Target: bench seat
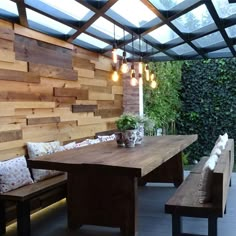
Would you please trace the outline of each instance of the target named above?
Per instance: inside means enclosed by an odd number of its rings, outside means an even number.
[[[188,176],[184,181],[178,188],[174,194],[165,204],[165,212],[172,215],[172,236],[177,236],[198,235],[196,234],[189,234],[182,232],[182,216],[189,217],[193,217],[208,218],[208,236],[217,236],[217,221],[218,217],[223,217],[226,210],[226,206],[228,191],[231,184],[231,176],[233,168],[234,162],[234,139],[229,139],[225,148],[219,157],[212,176],[212,183],[210,187],[211,189],[212,197],[210,202],[204,203],[199,203],[199,182],[200,184],[202,170],[206,161],[208,160],[208,157],[203,157],[199,163],[194,167]]]
[[[28,185],[19,188],[6,193],[0,194],[0,236],[6,232],[6,222],[15,218],[10,213],[8,214],[7,209],[11,209],[12,203],[16,203],[17,228],[18,236],[30,236],[30,214],[32,210],[41,209],[53,203],[66,197],[67,187],[66,185],[67,181],[67,174],[62,174],[45,180]]]

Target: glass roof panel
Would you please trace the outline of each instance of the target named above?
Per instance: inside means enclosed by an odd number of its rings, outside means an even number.
[[[182,2],[186,0],[168,0],[170,1],[164,0],[158,0],[160,1],[154,0],[149,0],[149,2],[151,2],[157,9],[162,10],[169,10]]]
[[[51,0],[30,0],[34,2],[35,2],[39,1],[60,11],[70,16],[71,16],[77,20],[82,20],[86,21],[87,20],[93,15],[91,11],[76,1],[74,0],[59,1]]]
[[[126,25],[139,28],[140,27],[144,27],[148,25],[148,23],[152,22],[153,24],[161,21],[160,20],[150,9],[148,9],[140,0],[136,0],[134,6],[134,0],[118,0],[106,13],[106,14],[114,19],[114,18],[119,22]]]
[[[114,24],[103,17],[101,17],[97,19],[87,30],[89,32],[96,35],[103,33],[102,37],[109,39],[114,39],[114,30],[115,32],[115,39],[119,39],[118,40],[124,37],[124,33],[126,37],[129,33],[125,31],[121,28],[119,26],[115,25],[115,30],[114,28]]]
[[[229,1],[227,0],[212,0],[213,3],[218,14],[220,18],[226,18],[234,14],[236,14],[236,3],[229,3]]]
[[[162,60],[171,60],[171,58],[167,55],[161,52],[160,52],[158,53],[157,53],[151,56],[151,58],[156,59],[161,61]]]
[[[72,28],[68,27],[68,26],[54,20],[50,18],[38,13],[27,8],[26,9],[27,18],[29,19],[29,26],[35,29],[45,31],[49,33],[52,31],[52,30],[56,32],[64,34],[68,34],[72,32],[73,31]],[[49,31],[47,30],[48,28],[49,30]],[[50,30],[51,28],[51,31]]]
[[[165,25],[164,25],[160,27],[155,30],[150,32],[148,35],[152,37],[154,39],[161,43],[166,43],[170,41],[179,37],[169,26]]]
[[[190,33],[202,28],[213,23],[214,22],[205,4],[202,4],[202,5],[187,13],[172,21],[173,24],[181,31],[185,33]]]
[[[131,51],[132,51],[132,48],[133,46],[135,51],[147,52],[151,53],[152,52],[157,52],[157,49],[154,48],[148,44],[147,44],[142,40],[140,40],[140,51],[139,48],[139,39],[135,39],[137,40],[134,40],[133,45],[132,47],[132,42],[126,45],[126,48]]]
[[[1,0],[0,9],[0,14],[2,14],[8,16],[16,15],[17,17],[19,14],[17,8],[16,3],[13,2],[8,0]]]
[[[79,35],[74,41],[79,45],[83,46],[86,45],[84,44],[89,45],[90,48],[96,48],[103,49],[107,47],[108,46],[109,46],[108,44],[87,34],[83,33]]]
[[[236,25],[233,25],[233,26],[226,28],[226,32],[230,38],[232,38],[236,37]]]
[[[228,49],[230,48],[223,48],[225,49],[221,49],[213,52],[207,53],[207,57],[208,56],[212,58],[227,57],[232,57],[232,54],[230,50]]]
[[[173,48],[171,48],[171,51],[174,51],[176,54],[181,55],[189,53],[195,52],[195,51],[192,47],[185,43],[186,44],[183,44]]]
[[[213,45],[220,42],[224,42],[224,40],[220,32],[216,32],[205,36],[192,41],[193,42],[195,46],[199,47],[199,46],[203,48],[206,47]]]
[[[125,51],[121,49],[117,49],[117,55],[121,56],[122,58],[123,56],[123,51]],[[131,58],[132,56],[133,55],[127,52],[126,53],[126,58]]]

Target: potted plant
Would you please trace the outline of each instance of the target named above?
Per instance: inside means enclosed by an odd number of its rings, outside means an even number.
[[[136,118],[138,117],[133,114],[129,113],[125,113],[120,116],[120,117],[116,122],[117,129],[122,133],[116,134],[118,146],[122,138],[123,138],[124,142],[126,147],[133,147],[135,146],[135,142],[137,138],[138,119]]]
[[[141,144],[142,140],[143,140],[144,134],[150,135],[154,135],[153,134],[155,124],[154,120],[153,120],[149,117],[145,115],[140,116],[139,114],[137,117],[138,122],[137,135],[137,136],[136,144]]]

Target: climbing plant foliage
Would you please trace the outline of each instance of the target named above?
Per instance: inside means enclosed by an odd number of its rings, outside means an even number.
[[[149,69],[154,72],[157,82],[157,88],[153,89],[150,86],[150,81],[146,81],[144,77],[144,113],[154,120],[156,127],[166,127],[175,120],[178,114],[181,104],[180,102],[179,91],[181,87],[181,72],[182,62],[150,62],[149,65]]]
[[[180,115],[177,121],[177,129],[179,134],[198,134],[198,140],[195,144],[190,146],[189,148],[191,155],[189,155],[190,161],[194,159],[199,159],[203,156],[209,154],[218,136],[227,132],[230,138],[236,138],[236,61],[233,57],[232,59],[223,59],[187,61],[183,63],[182,72],[182,85],[181,94],[182,106]]]

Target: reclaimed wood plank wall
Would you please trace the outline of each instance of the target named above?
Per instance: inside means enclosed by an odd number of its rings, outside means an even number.
[[[29,141],[35,142],[59,140],[63,143],[69,140],[77,140],[87,137],[91,137],[97,132],[113,129],[115,128],[115,121],[119,115],[123,113],[123,88],[121,82],[115,83],[111,81],[111,60],[98,54],[88,51],[65,42],[15,24],[0,20],[0,160],[8,159],[25,153],[25,144]]]

